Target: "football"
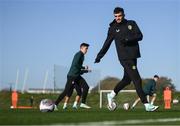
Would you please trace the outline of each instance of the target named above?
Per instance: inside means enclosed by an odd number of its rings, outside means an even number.
[[[179,102],[179,100],[177,99],[173,99],[173,104],[178,104]]]
[[[54,109],[54,104],[52,100],[48,99],[45,99],[41,100],[39,107],[40,111],[43,112],[52,112]]]
[[[124,103],[123,106],[124,110],[128,110],[130,106],[129,103]]]
[[[111,108],[108,104],[107,107],[110,111],[114,111],[117,107],[117,104],[113,101],[111,105],[112,106]]]

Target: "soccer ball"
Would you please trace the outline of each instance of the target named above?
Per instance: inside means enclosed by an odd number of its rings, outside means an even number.
[[[117,107],[117,104],[113,101],[111,105],[112,106],[111,108],[108,104],[107,107],[110,111],[114,111]]]
[[[45,99],[41,100],[39,107],[40,111],[43,112],[52,112],[54,109],[54,104],[52,100],[48,99]]]
[[[178,104],[179,102],[179,100],[177,99],[173,99],[173,104]]]
[[[128,110],[130,106],[129,103],[124,103],[123,106],[124,110]]]

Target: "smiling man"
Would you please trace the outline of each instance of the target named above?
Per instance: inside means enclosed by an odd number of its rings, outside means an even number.
[[[133,81],[134,84],[138,95],[145,107],[146,111],[155,111],[158,107],[159,106],[155,106],[148,103],[146,96],[142,89],[142,81],[137,68],[137,60],[140,56],[139,43],[137,42],[142,40],[143,36],[140,30],[135,21],[125,19],[124,9],[117,6],[114,10],[114,15],[115,19],[110,23],[110,25],[107,37],[102,48],[98,54],[95,60],[95,63],[99,63],[102,57],[105,55],[109,48],[113,40],[115,40],[115,43],[118,56],[120,62],[124,69],[124,75],[122,79],[116,86],[112,92],[107,95],[108,103],[108,104],[111,109],[113,99],[118,93],[121,90]]]

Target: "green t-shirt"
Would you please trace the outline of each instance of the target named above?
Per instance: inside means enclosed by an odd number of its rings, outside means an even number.
[[[80,51],[76,53],[73,59],[70,69],[68,73],[68,76],[76,77],[82,74],[82,71],[81,70],[85,68],[81,65],[83,65],[84,58],[84,54]]]
[[[156,83],[154,79],[149,79],[151,80],[147,80],[149,81],[144,85],[143,90],[146,95],[153,95],[151,94],[155,93],[156,89]]]

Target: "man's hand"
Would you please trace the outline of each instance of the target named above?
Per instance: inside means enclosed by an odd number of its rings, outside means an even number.
[[[87,65],[85,66],[85,70],[87,70],[87,72],[92,72],[92,69],[91,71]]]
[[[101,60],[96,58],[94,63],[99,63],[100,61]]]
[[[85,66],[83,67],[85,68],[81,69],[81,73],[82,71],[81,75],[82,74],[90,72],[92,72],[92,69],[91,71],[87,65]]]
[[[90,69],[89,68],[86,64],[85,69],[86,70]]]

